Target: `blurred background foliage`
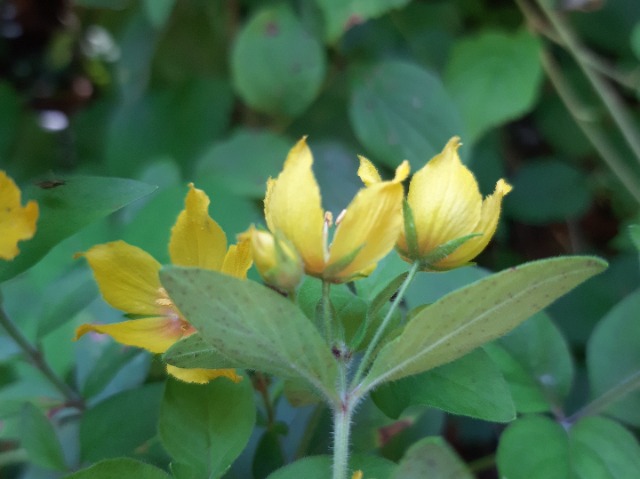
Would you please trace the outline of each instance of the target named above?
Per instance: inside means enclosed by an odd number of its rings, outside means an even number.
[[[86,413],[60,405],[60,394],[37,371],[19,360],[19,350],[7,336],[0,336],[0,469],[2,477],[49,478],[108,457],[129,456],[162,466],[167,464],[167,439],[157,439],[163,375],[161,362],[101,338],[70,342],[78,323],[118,321],[121,314],[102,303],[87,267],[72,254],[108,240],[124,239],[168,263],[168,237],[190,180],[212,197],[211,213],[232,239],[252,222],[259,222],[266,179],[278,173],[288,150],[300,136],[308,134],[325,208],[339,213],[357,189],[357,154],[364,154],[388,173],[406,158],[415,172],[455,134],[463,138],[461,153],[487,195],[501,176],[514,184],[496,239],[477,261],[482,267],[420,277],[406,298],[416,306],[493,271],[529,260],[562,254],[593,253],[609,259],[610,269],[555,304],[530,327],[528,340],[512,335],[487,351],[503,367],[506,358],[532,367],[507,381],[534,381],[542,357],[558,359],[543,371],[556,377],[554,397],[513,394],[518,412],[572,411],[640,367],[637,320],[638,256],[626,227],[637,222],[640,199],[640,137],[638,105],[640,98],[640,11],[635,0],[560,0],[556,2],[373,0],[258,1],[254,0],[4,0],[0,5],[0,165],[35,197],[41,181],[66,181],[76,175],[121,177],[159,186],[156,192],[68,237],[26,273],[2,284],[4,309],[47,360],[52,370],[81,393]],[[353,448],[398,460],[416,439],[441,434],[482,477],[497,477],[492,459],[501,426],[414,406],[401,420],[381,396],[361,410]],[[293,408],[283,399],[274,401],[275,412],[259,410],[259,431],[227,477],[264,477],[276,467],[300,455],[327,452],[327,411]],[[640,396],[636,392],[610,411],[637,433]],[[529,358],[517,357],[520,348],[529,347]],[[42,412],[55,419],[55,431]],[[97,192],[99,183],[84,186]]]

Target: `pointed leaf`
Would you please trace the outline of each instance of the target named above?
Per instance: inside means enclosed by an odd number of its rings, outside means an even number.
[[[99,462],[86,469],[79,471],[64,478],[65,479],[104,479],[125,478],[148,479],[171,479],[168,474],[157,467],[127,458],[118,458]]]
[[[216,478],[221,476],[242,451],[249,440],[255,423],[255,407],[251,383],[246,377],[236,384],[224,378],[217,379],[206,385],[189,384],[174,380],[168,380],[161,408],[159,427],[160,437],[165,448],[176,463],[188,465],[190,470],[197,471],[196,477]]]
[[[465,463],[460,459],[452,448],[443,440],[439,437],[427,437],[417,442],[411,446],[399,464],[391,479],[414,479],[437,478],[474,479],[473,475],[468,469]]]
[[[555,258],[532,262],[497,273],[447,295],[415,315],[407,324],[400,336],[383,347],[373,364],[361,387],[370,389],[381,383],[429,370],[458,358],[479,346],[505,334],[523,321],[587,279],[605,269],[607,264],[599,258],[574,256]]]
[[[31,403],[26,403],[22,409],[21,424],[21,441],[22,445],[26,450],[30,461],[37,465],[47,469],[60,470],[65,470],[66,466],[62,448],[52,424],[49,419],[45,416],[41,410]]]
[[[24,198],[38,201],[40,211],[35,238],[20,244],[21,253],[12,262],[0,261],[0,283],[24,271],[36,263],[52,249],[55,245],[92,222],[109,214],[136,200],[153,192],[156,187],[129,179],[75,176],[68,178],[59,178],[54,181],[43,181],[25,190]]]
[[[329,348],[317,329],[298,308],[285,298],[268,288],[254,282],[241,280],[212,271],[190,268],[168,267],[160,271],[161,281],[178,308],[196,328],[204,340],[225,356],[245,368],[258,370],[285,377],[302,377],[328,398],[334,398],[334,391],[337,375],[337,366]]]
[[[515,408],[507,385],[500,371],[487,354],[480,348],[459,359],[426,372],[386,384],[373,392],[373,400],[384,413],[393,418],[398,418],[409,405],[426,405],[438,408],[450,413],[464,415],[493,422],[507,422],[515,419]]]

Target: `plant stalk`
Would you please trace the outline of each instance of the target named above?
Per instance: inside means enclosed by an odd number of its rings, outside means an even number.
[[[408,273],[388,311],[367,348],[361,361],[351,384],[353,385],[357,385],[368,367],[371,360],[371,356],[376,349],[386,330],[393,315],[403,298],[409,285],[410,285],[420,268],[420,261],[415,261]]]
[[[330,282],[323,280],[322,283],[322,303],[323,323],[325,336],[329,344],[333,344],[333,331],[332,324],[333,320],[331,312],[330,289]]]
[[[333,413],[334,430],[333,453],[333,466],[332,475],[333,479],[347,479],[348,475],[349,444],[350,438],[350,432],[354,407],[353,399],[347,394],[342,395],[340,404],[335,407]]]
[[[81,408],[83,403],[82,398],[70,387],[54,372],[46,361],[41,352],[31,344],[9,318],[3,308],[0,308],[0,325],[5,329],[8,334],[16,343],[27,357],[33,366],[37,368],[47,379],[65,398],[68,404],[74,406]]]
[[[572,424],[585,417],[599,414],[604,410],[621,399],[628,394],[636,389],[640,388],[640,371],[638,371],[626,378],[611,389],[607,391],[575,413],[567,419],[567,423]]]
[[[615,92],[585,61],[581,53],[584,49],[570,27],[550,4],[549,0],[538,0],[538,4],[552,25],[563,45],[572,56],[606,107],[617,126],[636,157],[636,161],[640,162],[640,136],[631,116]]]

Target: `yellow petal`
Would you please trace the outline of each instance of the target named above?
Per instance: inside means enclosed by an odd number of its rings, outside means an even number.
[[[451,254],[435,265],[438,269],[442,268],[446,269],[463,265],[469,262],[484,250],[495,233],[500,215],[502,199],[506,195],[512,190],[512,187],[501,178],[497,183],[493,194],[488,196],[483,202],[480,223],[475,227],[474,232],[482,233],[482,236],[470,239]]]
[[[35,233],[39,211],[37,203],[33,200],[28,202],[23,208],[21,205],[21,192],[13,180],[7,176],[5,172],[0,170],[0,259],[10,260],[19,254],[19,249],[17,245],[19,241],[32,238]]]
[[[228,251],[225,256],[221,271],[226,274],[242,279],[246,279],[247,272],[252,265],[251,246],[248,238],[239,241],[236,245],[230,246]]]
[[[457,153],[460,143],[459,137],[453,137],[447,144],[441,153],[432,158],[426,165],[413,176],[408,193],[408,202],[412,210],[418,238],[418,248],[421,255],[425,255],[440,245],[473,232],[481,217],[482,197],[473,174],[462,163]],[[402,234],[399,241],[399,249],[407,251],[406,241]]]
[[[374,184],[383,181],[373,163],[363,156],[358,156],[360,161],[360,165],[357,173],[360,178],[365,185],[366,186],[370,186]]]
[[[324,217],[321,205],[320,191],[312,170],[313,158],[304,137],[291,149],[285,162],[283,170],[277,178],[268,182],[265,200],[265,216],[268,226],[272,233],[281,232],[293,243],[303,259],[307,272],[311,274],[318,274],[324,269],[323,232],[323,223]]]
[[[404,192],[401,182],[409,175],[409,163],[405,161],[397,170],[395,178],[391,181],[374,183],[370,186],[359,191],[347,209],[346,213],[337,228],[330,250],[328,268],[344,259],[360,248],[360,250],[353,260],[333,278],[324,278],[330,280],[344,280],[357,275],[363,275],[371,272],[371,265],[376,263],[387,254],[393,248],[400,233],[402,225],[402,200]]]
[[[159,272],[161,265],[150,255],[140,248],[130,245],[122,240],[95,246],[80,255],[85,257],[93,271],[94,276],[103,297],[110,305],[126,313],[142,315],[155,315],[162,314],[162,307],[157,303],[161,286],[159,278]]]
[[[153,317],[126,321],[118,323],[99,325],[101,324],[83,324],[77,328],[74,341],[90,331],[108,335],[121,344],[143,348],[154,353],[163,353],[179,340],[193,332],[184,321],[166,317]]]
[[[242,377],[238,375],[234,369],[209,369],[197,368],[191,369],[179,368],[171,365],[167,365],[167,372],[174,377],[184,382],[200,384],[205,384],[216,378],[225,377],[236,383],[241,381]]]
[[[352,476],[352,479],[363,479],[363,472],[360,470],[358,470],[354,472]]]
[[[179,215],[175,224],[172,229],[169,250],[172,263],[181,266],[194,266],[219,271],[222,267],[226,251],[227,243],[226,235],[219,225],[209,216],[208,211],[210,200],[204,191],[196,189],[191,182],[185,201],[185,208]]]

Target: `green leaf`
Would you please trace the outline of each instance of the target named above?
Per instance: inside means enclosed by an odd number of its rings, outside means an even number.
[[[634,54],[639,61],[640,59],[640,20],[635,25],[632,31],[631,40],[631,47]]]
[[[172,10],[175,4],[176,0],[143,0],[144,8],[147,16],[153,26],[157,28],[160,28],[164,26],[171,15]]]
[[[41,410],[31,403],[26,403],[22,409],[21,420],[21,444],[27,452],[30,461],[39,466],[48,469],[63,471],[67,469],[62,448],[52,424],[49,419],[45,416]]]
[[[103,459],[126,455],[132,455],[145,449],[149,442],[156,434],[162,391],[162,384],[155,383],[120,393],[110,397],[86,411],[82,418],[80,425],[81,455],[82,459],[87,462],[93,462]]]
[[[178,308],[206,341],[222,354],[246,369],[253,369],[284,377],[303,378],[328,398],[333,399],[337,375],[337,365],[326,343],[315,327],[295,305],[277,293],[257,283],[241,280],[212,271],[190,268],[166,267],[160,273],[161,281]]]
[[[559,406],[569,393],[573,377],[573,364],[568,344],[559,330],[545,313],[540,312],[532,317],[505,336],[490,344],[486,345],[485,349],[500,368],[509,385],[518,413],[528,413],[549,411]]]
[[[24,197],[38,201],[40,213],[35,238],[20,243],[21,253],[11,262],[0,261],[0,282],[12,278],[35,264],[57,244],[92,222],[109,214],[136,200],[153,192],[156,187],[133,180],[114,178],[76,176],[67,178],[60,177],[53,181],[45,181],[24,190]]]
[[[474,475],[469,471],[464,462],[460,459],[452,448],[441,437],[427,437],[412,445],[403,457],[391,479],[413,479],[438,478],[473,479]]]
[[[127,458],[119,458],[101,461],[88,468],[65,477],[64,479],[112,479],[117,478],[156,479],[170,479],[170,476],[165,472],[151,465]]]
[[[168,351],[164,353],[163,358],[166,362],[172,365],[183,368],[194,368],[217,369],[234,368],[239,367],[237,362],[235,362],[223,355],[203,339],[200,334],[194,334],[175,343]]]
[[[629,234],[633,244],[638,251],[640,251],[640,225],[635,224],[633,225],[628,226]]]
[[[242,129],[235,132],[230,139],[213,145],[199,160],[196,166],[195,177],[199,178],[216,175],[223,178],[228,190],[234,194],[256,199],[264,199],[267,178],[277,176],[293,143],[287,139],[269,132]]]
[[[309,33],[287,6],[281,5],[263,9],[253,16],[244,26],[237,36],[232,53],[231,66],[234,87],[246,103],[256,110],[278,116],[295,117],[304,112],[318,94],[325,75],[325,63],[324,52],[318,40]]]
[[[452,50],[451,58],[445,72],[445,85],[461,110],[469,138],[473,143],[488,130],[527,113],[533,106],[543,79],[543,73],[539,57],[541,45],[536,36],[526,30],[513,34],[496,31],[486,30],[475,36],[459,40]]]
[[[368,0],[365,2],[358,0],[316,0],[317,5],[321,10],[324,17],[325,36],[325,40],[329,43],[333,44],[348,30],[357,24],[366,22],[367,20],[379,17],[391,10],[401,8],[408,4],[411,0]]]
[[[500,371],[487,354],[480,348],[454,361],[421,374],[408,377],[384,385],[373,392],[372,397],[377,406],[390,417],[397,419],[408,406],[415,405],[426,405],[438,408],[450,413],[468,416],[494,422],[507,422],[515,419],[515,408],[507,385]]]
[[[432,369],[460,357],[479,346],[507,333],[523,321],[587,279],[605,269],[607,263],[595,257],[575,256],[540,260],[504,270],[447,295],[415,315],[407,324],[403,332],[380,351],[361,387],[364,390],[373,388],[379,384]]]
[[[445,90],[439,78],[432,73],[414,64],[396,61],[387,61],[361,73],[356,80],[349,107],[350,119],[357,137],[375,159],[394,169],[404,159],[408,159],[412,165],[424,165],[431,157],[440,152],[451,136],[463,134],[463,126],[457,108]]]
[[[593,395],[597,397],[607,392],[613,388],[634,378],[636,385],[640,386],[638,379],[640,375],[640,329],[638,325],[638,313],[640,309],[640,290],[637,290],[615,306],[601,321],[597,326],[587,344],[587,364]],[[615,417],[635,426],[640,426],[640,390],[636,389],[620,399],[607,408],[607,412]]]
[[[245,377],[240,383],[236,384],[225,378],[219,378],[206,385],[195,385],[173,380],[168,380],[161,408],[159,427],[160,437],[165,448],[175,463],[188,465],[191,470],[198,471],[195,477],[219,478],[243,450],[252,433],[255,422],[255,408],[251,381]],[[177,473],[175,477],[183,477]]]
[[[576,219],[584,215],[590,206],[592,200],[586,177],[583,172],[561,161],[552,159],[545,159],[529,163],[520,168],[512,179],[513,190],[509,197],[509,201],[505,203],[505,212],[524,223],[537,225]]]
[[[327,456],[311,456],[296,461],[280,469],[269,475],[267,479],[326,479],[331,476],[331,457]],[[352,470],[362,470],[364,473],[364,478],[389,478],[397,466],[392,462],[377,456],[360,455],[356,454],[350,458],[349,465]]]
[[[502,435],[497,452],[497,460],[500,476],[512,479],[594,479],[625,479],[640,476],[640,447],[632,434],[614,421],[600,417],[590,417],[582,420],[570,427],[568,431],[561,425],[548,418],[539,416],[529,416],[518,420],[511,424]]]

